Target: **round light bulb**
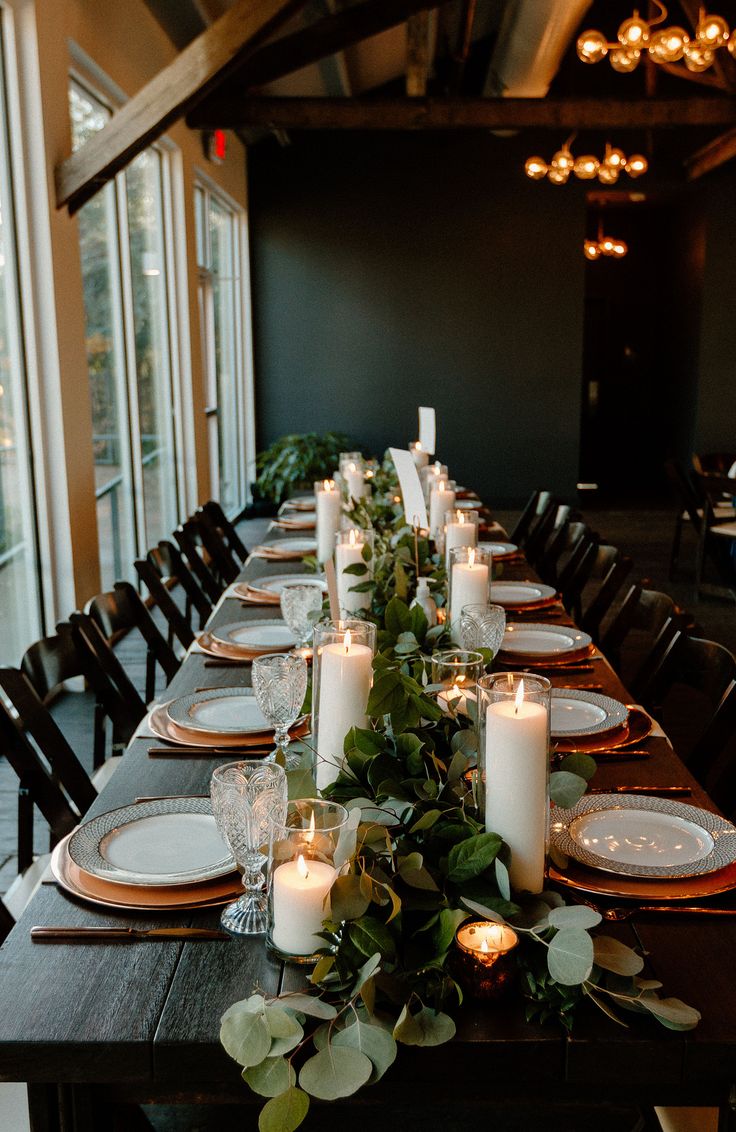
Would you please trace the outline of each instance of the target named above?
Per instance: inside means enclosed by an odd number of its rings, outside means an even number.
[[[583,180],[588,180],[593,179],[597,175],[600,163],[596,157],[592,155],[584,155],[575,159],[574,166],[574,172],[576,177]]]
[[[705,46],[713,49],[723,47],[729,39],[729,27],[725,19],[717,15],[705,15],[699,20],[696,30],[696,39]]]
[[[613,69],[620,73],[629,73],[635,70],[639,63],[641,52],[635,48],[625,48],[621,47],[612,51],[610,57],[610,62]]]
[[[627,47],[631,47],[640,48],[648,43],[650,34],[648,23],[644,20],[635,12],[632,17],[622,22],[618,30],[618,39],[621,44]]]
[[[600,253],[605,256],[614,256],[614,246],[616,242],[612,237],[603,237],[599,242]]]
[[[684,55],[685,66],[689,71],[697,73],[707,70],[712,64],[714,60],[714,54],[711,49],[696,41],[692,41],[685,46]]]
[[[645,156],[640,154],[636,154],[629,157],[625,165],[626,171],[631,178],[636,178],[644,174],[648,171],[648,162]]]
[[[554,154],[551,161],[551,168],[569,173],[574,167],[574,159],[572,154],[568,148],[564,147]]]
[[[569,169],[562,169],[554,167],[548,171],[548,179],[551,183],[559,185],[564,184],[568,181],[570,173]]]
[[[578,56],[584,63],[597,63],[604,59],[608,52],[608,44],[605,36],[599,31],[592,29],[582,33],[578,39],[576,46]]]
[[[586,239],[584,242],[584,256],[590,261],[594,261],[600,258],[601,253],[597,242],[595,241]]]
[[[626,244],[623,240],[618,239],[613,241],[612,248],[612,255],[616,258],[622,258],[628,253],[628,248]]]
[[[615,184],[618,180],[619,176],[619,171],[617,167],[612,166],[605,164],[601,164],[598,171],[598,178],[601,183],[607,185]]]
[[[548,167],[546,162],[541,157],[531,156],[525,163],[525,172],[528,177],[534,180],[539,180],[543,178],[547,175]]]
[[[727,48],[730,53],[735,60],[736,58],[736,32],[730,36],[727,44]]]
[[[624,168],[626,161],[626,157],[621,149],[607,145],[604,160],[604,164],[617,169]]]
[[[672,26],[666,29],[662,29],[651,36],[649,44],[649,52],[654,61],[660,63],[669,63],[676,62],[682,58],[686,46],[689,42],[689,37],[684,29],[678,26]]]

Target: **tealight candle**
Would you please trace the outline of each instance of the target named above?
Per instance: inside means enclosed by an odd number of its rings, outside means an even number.
[[[456,933],[452,967],[463,989],[475,997],[485,999],[496,999],[501,997],[513,979],[515,967],[515,950],[519,942],[518,935],[507,925],[485,921],[462,924]]]
[[[342,502],[339,490],[335,481],[328,479],[314,483],[314,487],[316,507],[316,525],[317,553],[318,561],[322,564],[332,557],[335,545],[335,536],[340,524]]]
[[[409,450],[411,453],[418,471],[427,466],[429,461],[429,456],[428,452],[424,450],[420,440],[409,444]]]
[[[337,874],[334,867],[326,863],[299,855],[296,861],[289,861],[275,868],[272,880],[273,888],[273,920],[272,939],[275,946],[282,952],[294,955],[310,955],[325,943],[316,934],[322,930],[322,921],[330,915],[329,892]]]
[[[483,655],[477,651],[461,650],[447,650],[433,654],[432,660],[432,683],[436,685],[441,683],[445,686],[437,695],[438,705],[445,711],[452,713],[469,714],[468,703],[476,700],[475,689],[478,680],[484,672]]]
[[[316,626],[314,639],[315,669],[313,694],[316,707],[315,718],[317,762],[316,769],[316,782],[318,789],[322,790],[336,779],[342,766],[345,737],[352,727],[367,727],[367,705],[372,683],[372,663],[375,644],[376,630],[373,623],[354,621],[328,623]]]

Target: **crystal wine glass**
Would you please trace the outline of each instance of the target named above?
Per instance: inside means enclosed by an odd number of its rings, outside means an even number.
[[[506,615],[504,607],[494,604],[470,604],[462,607],[460,622],[460,632],[463,648],[475,650],[483,648],[490,649],[495,657],[499,650],[505,633]]]
[[[218,829],[229,847],[243,878],[244,894],[222,911],[221,924],[229,932],[242,935],[263,934],[267,926],[267,898],[264,885],[263,866],[268,858],[268,839],[272,823],[285,821],[287,802],[287,783],[283,767],[260,759],[225,764],[215,769],[211,781],[212,809]]]
[[[321,610],[323,598],[322,590],[318,586],[295,584],[283,586],[280,597],[281,613],[287,625],[297,637],[297,648],[305,650],[311,647],[315,619],[310,614]]]
[[[299,756],[289,757],[286,752],[290,741],[289,729],[301,712],[307,685],[307,664],[304,657],[292,654],[267,654],[254,659],[252,665],[252,685],[257,703],[267,720],[274,728],[274,740],[277,748],[284,752],[287,769],[292,769],[299,765]]]

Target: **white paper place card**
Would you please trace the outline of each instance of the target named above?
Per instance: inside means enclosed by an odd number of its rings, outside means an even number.
[[[340,610],[335,566],[333,558],[329,558],[323,565],[324,573],[327,586],[331,620],[336,621],[340,620]]]
[[[407,450],[390,448],[389,451],[394,462],[397,473],[404,506],[406,521],[409,526],[427,529],[429,524],[424,496],[416,465],[412,454]]]
[[[435,453],[436,449],[436,416],[435,409],[431,407],[419,407],[419,439],[423,450],[431,455]]]

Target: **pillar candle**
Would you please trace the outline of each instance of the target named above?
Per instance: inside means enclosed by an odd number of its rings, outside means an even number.
[[[464,606],[474,604],[486,604],[489,600],[489,566],[483,562],[470,561],[466,562],[457,562],[452,564],[450,592],[450,622],[454,625],[459,624],[462,610]]]
[[[449,488],[444,480],[440,480],[431,490],[430,499],[430,533],[434,539],[441,531],[444,525],[444,516],[446,511],[454,508],[455,502],[455,491]]]
[[[488,705],[486,712],[485,760],[486,764],[486,799],[485,820],[486,830],[498,833],[507,843],[511,851],[510,879],[513,889],[539,893],[543,888],[549,802],[547,786],[549,752],[547,711],[543,705],[529,701],[502,700]]]
[[[467,521],[460,511],[456,520],[445,523],[445,548],[447,565],[449,566],[451,548],[458,546],[469,546],[473,547],[477,545],[477,523]]]
[[[372,559],[367,563],[363,557],[364,542],[358,533],[351,529],[349,533],[349,542],[339,542],[335,549],[335,563],[338,591],[338,601],[342,617],[348,617],[357,611],[369,609],[371,605],[371,592],[351,592],[351,587],[371,579],[373,567]],[[355,564],[362,564],[366,566],[366,573],[360,575],[344,573],[346,567]]]
[[[341,500],[340,493],[333,481],[325,480],[322,485],[315,487],[316,507],[316,525],[317,553],[318,561],[322,564],[332,557],[335,545],[335,535],[340,526],[341,506]]]
[[[368,721],[366,711],[372,680],[372,650],[366,645],[351,642],[349,630],[344,641],[325,645],[320,651],[320,681],[319,686],[316,782],[320,790],[336,779],[342,764],[345,736],[352,727],[366,727]]]
[[[420,440],[409,444],[409,449],[411,453],[418,471],[427,466],[429,461],[429,454],[423,449]]]
[[[343,479],[346,485],[349,498],[356,500],[361,499],[365,492],[365,478],[362,468],[358,468],[355,463],[351,463],[343,467],[342,471]]]
[[[298,955],[310,955],[324,945],[324,941],[316,934],[322,930],[322,921],[330,916],[329,892],[337,875],[335,868],[324,862],[300,856],[296,861],[288,861],[275,869],[272,880],[273,888],[273,922],[272,937],[274,945],[285,954]]]

